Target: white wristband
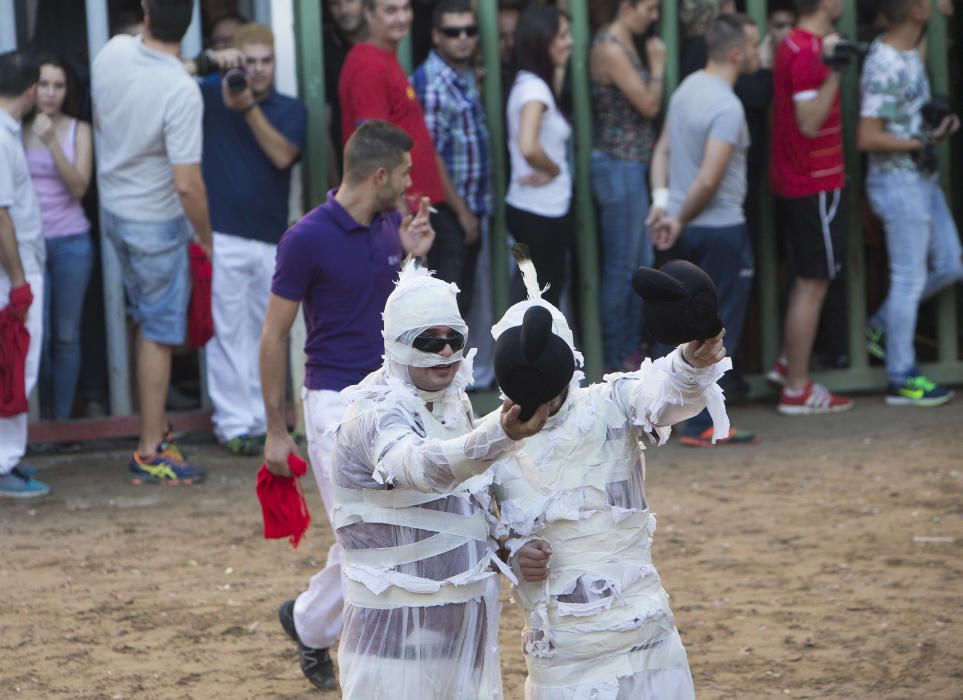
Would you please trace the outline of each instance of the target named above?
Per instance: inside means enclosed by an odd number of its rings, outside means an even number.
[[[655,188],[652,192],[652,208],[656,208],[666,210],[669,202],[669,189],[664,187],[660,188]]]

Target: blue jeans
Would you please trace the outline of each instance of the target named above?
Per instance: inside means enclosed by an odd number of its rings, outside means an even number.
[[[591,171],[593,190],[598,204],[602,240],[600,306],[605,368],[618,369],[625,358],[639,351],[641,342],[642,308],[641,300],[634,292],[631,285],[631,276],[639,266],[653,266],[654,254],[645,223],[650,208],[646,183],[647,165],[641,162],[616,158],[597,150],[592,152]]]
[[[142,337],[160,344],[175,346],[184,343],[187,327],[187,312],[191,291],[191,277],[188,253],[188,245],[194,234],[186,216],[159,222],[145,222],[125,220],[102,208],[101,217],[102,230],[116,250],[121,263],[123,283],[128,301],[128,312],[141,330]]]
[[[744,223],[732,226],[720,227],[691,226],[684,229],[677,243],[667,254],[668,259],[685,259],[701,267],[712,279],[717,289],[720,315],[726,331],[723,341],[728,356],[733,357],[737,353],[746,317],[746,311],[754,274],[754,258],[751,238],[747,227]],[[683,433],[689,436],[697,436],[713,424],[707,410],[703,411],[687,422]],[[667,354],[673,349],[661,347],[660,354]]]
[[[869,322],[872,326],[886,330],[886,367],[891,382],[900,384],[916,371],[915,349],[913,344],[919,304],[949,285],[963,280],[963,265],[959,235],[937,179],[912,172],[872,174],[867,178],[866,187],[869,200],[874,211],[883,221],[889,258],[890,284],[887,298]]]
[[[55,419],[65,419],[71,416],[81,364],[80,330],[85,296],[93,265],[93,249],[89,232],[46,240],[45,301],[43,311],[44,325],[40,373],[40,390],[45,413],[51,410]]]

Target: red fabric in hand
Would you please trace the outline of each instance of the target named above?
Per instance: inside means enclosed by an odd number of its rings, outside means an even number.
[[[188,323],[187,344],[191,347],[196,348],[203,347],[213,337],[215,332],[211,306],[212,284],[212,264],[203,249],[195,243],[191,243],[189,248],[192,283],[192,293],[188,313]]]
[[[29,283],[25,283],[17,287],[11,289],[9,293],[9,309],[15,314],[21,316],[25,316],[34,299]]]
[[[14,295],[11,291],[11,303],[0,311],[0,418],[7,418],[28,412],[28,400],[26,395],[25,366],[30,343],[30,335],[25,325],[23,313],[30,304],[28,300],[22,311],[18,311],[13,300]],[[16,290],[25,288],[29,295],[29,286],[23,285]]]
[[[307,463],[302,459],[293,453],[288,456],[287,464],[293,476],[289,477],[278,476],[269,471],[266,464],[262,464],[257,476],[256,492],[261,505],[264,524],[264,539],[277,539],[289,536],[292,547],[297,547],[310,523],[310,514],[298,479],[306,473]]]

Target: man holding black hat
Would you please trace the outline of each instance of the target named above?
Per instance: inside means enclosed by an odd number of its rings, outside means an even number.
[[[638,371],[607,375],[603,383],[581,388],[581,372],[569,370],[569,384],[550,404],[551,415],[542,431],[526,440],[520,451],[494,465],[494,491],[501,513],[497,533],[505,542],[513,569],[527,578],[513,590],[514,599],[529,612],[522,646],[529,674],[525,692],[526,700],[572,700],[584,697],[694,697],[694,692],[685,652],[658,574],[651,562],[650,546],[656,523],[644,495],[645,465],[641,436],[646,435],[655,443],[664,444],[674,423],[692,416],[707,406],[714,421],[716,438],[728,436],[729,425],[718,380],[730,366],[720,334],[707,340],[689,342],[657,361],[646,360]],[[504,343],[532,344],[532,334],[543,330],[534,310],[542,309],[551,316],[552,339],[534,338],[545,351],[528,369],[535,371],[564,366],[553,355],[569,353],[569,369],[582,362],[563,314],[542,298],[532,265],[520,263],[529,299],[510,308],[491,331],[496,338],[496,373],[500,378],[518,375],[519,367],[505,367],[505,358],[532,355],[530,346],[516,353]],[[544,382],[564,385],[565,377],[548,370]],[[530,571],[550,559],[548,572],[536,579]],[[531,550],[538,543],[541,557]],[[501,386],[510,395],[515,387]]]

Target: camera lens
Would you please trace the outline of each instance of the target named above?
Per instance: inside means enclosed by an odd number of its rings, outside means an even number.
[[[244,70],[239,68],[233,68],[225,73],[224,78],[225,82],[227,83],[228,89],[231,93],[239,93],[244,91],[247,87],[247,80]]]

